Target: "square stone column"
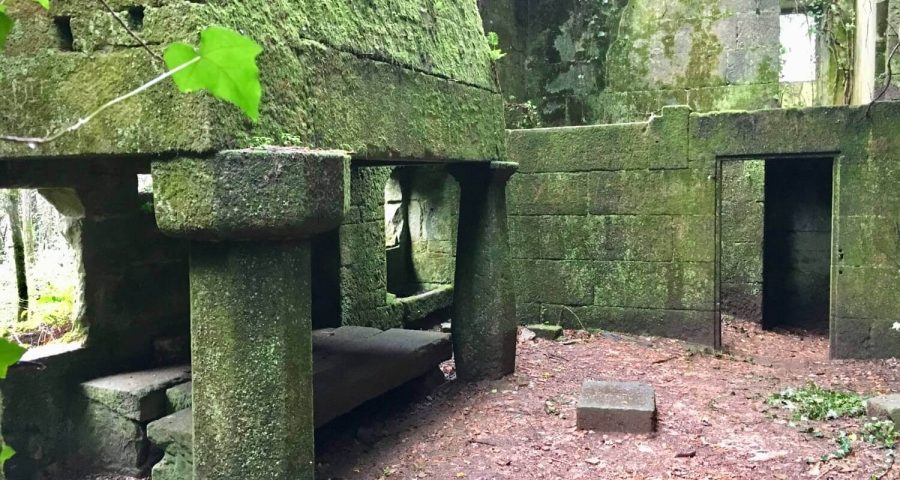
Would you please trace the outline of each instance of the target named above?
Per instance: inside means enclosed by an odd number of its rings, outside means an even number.
[[[164,233],[191,239],[191,323],[193,380],[194,476],[196,480],[301,480],[314,478],[314,439],[312,369],[310,266],[310,236],[338,227],[348,204],[349,158],[342,152],[277,149],[232,151],[203,159],[179,159],[153,164],[157,220]]]
[[[510,267],[506,201],[506,183],[518,168],[518,164],[509,162],[494,162],[490,163],[452,166],[451,172],[460,184],[460,202],[453,312],[452,316],[454,353],[458,378],[465,380],[476,380],[498,378],[513,372],[515,368],[516,342],[516,310]]]

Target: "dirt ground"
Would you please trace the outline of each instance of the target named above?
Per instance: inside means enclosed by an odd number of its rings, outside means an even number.
[[[848,458],[820,462],[820,457],[836,450],[838,431],[853,432],[866,419],[844,419],[812,424],[822,437],[803,432],[811,425],[792,423],[789,412],[766,404],[765,399],[772,393],[813,382],[827,388],[853,390],[866,396],[900,390],[900,372],[897,359],[873,361],[828,361],[828,338],[794,333],[762,331],[752,323],[728,323],[722,327],[727,354],[716,355],[674,340],[607,333],[592,335],[568,331],[569,341],[524,340],[520,337],[516,374],[503,380],[473,384],[450,381],[419,401],[405,402],[395,396],[367,405],[318,433],[318,478],[352,479],[421,478],[454,479],[556,479],[900,479],[900,465],[890,467],[890,451],[857,439]],[[659,432],[652,436],[611,435],[575,430],[576,399],[583,379],[633,380],[651,384],[656,390],[659,418]],[[452,362],[442,367],[452,377]]]

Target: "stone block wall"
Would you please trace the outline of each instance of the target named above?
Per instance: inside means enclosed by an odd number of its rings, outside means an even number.
[[[140,35],[157,51],[178,40],[197,44],[197,34],[207,26],[219,25],[238,30],[265,46],[259,61],[264,94],[259,122],[252,124],[235,108],[205,95],[181,96],[169,81],[104,114],[77,132],[33,152],[25,146],[0,145],[0,155],[29,156],[96,154],[148,154],[164,152],[204,152],[252,146],[255,138],[291,138],[294,144],[317,148],[341,148],[364,158],[405,160],[447,158],[464,161],[496,160],[503,152],[502,104],[475,0],[449,2],[434,0],[359,0],[278,2],[232,0],[210,3],[175,0],[136,2],[115,1],[110,6],[128,21],[130,9],[141,8]],[[98,100],[112,99],[155,77],[159,73],[152,57],[124,32],[102,5],[78,0],[52,3],[49,12],[25,2],[15,2],[8,13],[17,20],[0,62],[0,90],[17,92],[7,108],[0,112],[0,130],[22,135],[42,134],[46,125],[60,125],[96,108]]]
[[[501,26],[497,30],[511,36],[502,46],[511,52],[510,58],[501,61],[502,71],[519,69],[519,73],[500,76],[501,85],[522,100],[532,100],[537,104],[545,125],[575,125],[644,120],[665,105],[687,104],[697,111],[711,111],[727,109],[754,109],[779,106],[784,93],[779,81],[780,64],[779,19],[781,8],[779,0],[613,0],[601,2],[585,2],[573,0],[522,0],[514,3],[513,23],[508,12],[494,7],[498,2],[484,2],[481,9],[486,25]],[[519,52],[524,47],[524,59]],[[527,79],[523,88],[521,78]]]
[[[385,245],[385,199],[384,188],[392,171],[392,167],[364,167],[351,169],[351,206],[339,229],[340,257],[340,323],[344,325],[372,326],[382,328],[400,326],[398,308],[387,303],[387,263]]]
[[[721,171],[721,303],[722,313],[740,320],[761,322],[762,316],[764,205],[765,160],[729,160],[722,162]]]
[[[146,168],[122,159],[67,159],[62,162],[0,163],[0,186],[10,188],[40,188],[41,194],[65,219],[67,244],[75,251],[77,277],[75,321],[88,331],[84,344],[50,345],[30,349],[29,359],[44,365],[41,369],[23,367],[11,370],[8,378],[0,383],[2,435],[19,453],[4,466],[9,478],[40,478],[39,473],[48,474],[47,478],[64,478],[66,467],[84,460],[67,458],[72,445],[77,445],[77,424],[85,406],[77,397],[77,383],[100,375],[172,361],[187,361],[187,349],[177,359],[160,349],[164,341],[186,336],[189,329],[188,246],[185,242],[165,237],[160,233],[148,203],[149,198],[138,192],[137,173]],[[73,188],[57,188],[68,183]],[[52,226],[37,231],[53,231]]]
[[[510,238],[513,252],[519,320],[524,323],[543,322],[672,336],[717,346],[721,342],[717,314],[725,257],[717,269],[719,240],[728,234],[719,231],[717,220],[727,212],[727,204],[720,209],[720,165],[731,160],[766,158],[784,162],[808,157],[834,158],[835,166],[830,269],[830,354],[835,358],[868,358],[900,355],[900,335],[890,327],[900,319],[900,259],[900,197],[895,183],[900,176],[900,104],[886,103],[872,107],[842,107],[699,114],[676,108],[664,109],[663,115],[642,123],[509,131],[508,136],[510,158],[522,166],[509,188]]]
[[[314,247],[314,326],[320,328],[346,325],[385,328],[401,327],[435,311],[448,307],[451,301],[455,267],[456,228],[460,189],[444,167],[392,167],[355,165],[351,170],[351,190],[350,209],[339,229],[316,240]],[[393,218],[386,222],[386,204]],[[392,237],[388,243],[386,234]]]
[[[521,164],[509,187],[509,220],[519,319],[523,323],[551,323],[580,328],[598,328],[676,337],[704,343],[714,343],[715,277],[714,223],[715,183],[705,171],[690,164],[688,156],[688,108],[673,108],[646,123],[510,131],[509,142],[510,159]]]
[[[389,252],[389,290],[401,297],[453,285],[455,270],[455,254],[459,204],[459,187],[455,179],[442,167],[410,167],[397,170],[402,174],[405,196],[401,201],[403,207],[399,210],[404,216],[401,234],[401,242],[396,249]]]

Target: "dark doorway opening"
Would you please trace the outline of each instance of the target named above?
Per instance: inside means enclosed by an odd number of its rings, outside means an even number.
[[[833,160],[829,158],[792,158],[766,161],[765,168],[763,283],[762,319],[764,328],[795,328],[827,334],[829,323],[830,270],[831,248]]]

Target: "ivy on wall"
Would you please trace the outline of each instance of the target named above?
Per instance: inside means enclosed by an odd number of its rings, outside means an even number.
[[[584,0],[557,1],[547,0],[533,0],[529,2],[530,43],[528,50],[528,60],[534,99],[540,115],[548,125],[568,125],[588,123],[592,120],[592,115],[584,99],[591,94],[599,92],[605,88],[606,76],[607,54],[616,37],[622,12],[629,2],[625,0],[588,1]]]
[[[815,29],[816,36],[820,39],[819,80],[827,97],[822,99],[825,103],[840,104],[849,104],[852,98],[855,70],[855,52],[856,14],[854,2],[850,0],[797,0],[796,11],[808,13],[813,22],[811,28]]]

